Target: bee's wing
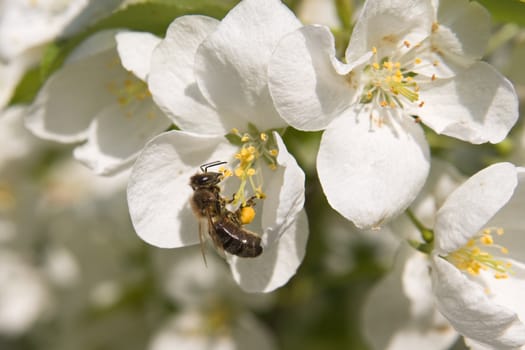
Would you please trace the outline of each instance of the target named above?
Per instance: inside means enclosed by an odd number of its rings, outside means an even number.
[[[203,259],[206,267],[207,267],[207,262],[205,254],[204,241],[205,237],[204,236],[205,232],[204,231],[206,228],[206,224],[207,226],[205,219],[200,219],[198,220],[199,230],[199,236],[200,248]]]
[[[224,256],[224,250],[222,244],[216,231],[212,215],[207,215],[208,231],[209,236],[210,236],[217,251],[223,258]]]

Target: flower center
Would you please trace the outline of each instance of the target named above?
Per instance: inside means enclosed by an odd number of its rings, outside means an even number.
[[[151,97],[151,94],[146,83],[134,76],[131,72],[127,72],[125,77],[123,79],[111,81],[107,86],[107,88],[111,94],[115,97],[119,106],[123,109],[125,116],[131,118],[134,114],[134,102],[142,102]],[[151,110],[146,114],[147,118],[151,119],[156,117],[155,113]]]
[[[475,276],[479,275],[480,271],[493,270],[495,279],[503,279],[508,278],[508,274],[512,272],[510,263],[508,262],[496,259],[489,251],[498,251],[503,254],[508,254],[508,249],[502,246],[495,244],[493,234],[500,236],[505,232],[502,228],[485,228],[473,238],[463,247],[447,255],[445,259],[453,264],[459,269]]]
[[[392,60],[388,57],[384,57],[379,60],[377,56],[377,48],[372,49],[373,54],[372,63],[365,66],[364,71],[365,82],[363,94],[361,96],[360,103],[375,103],[382,107],[387,107],[394,108],[399,107],[403,108],[405,103],[413,103],[419,100],[419,87],[414,78],[417,74],[406,67],[399,61]],[[422,61],[416,57],[413,63],[417,64]]]
[[[253,200],[258,199],[264,199],[266,196],[263,190],[263,176],[261,166],[261,162],[265,163],[270,169],[274,170],[278,167],[276,158],[278,154],[274,138],[270,132],[260,132],[254,125],[249,125],[249,132],[241,132],[235,128],[226,136],[229,141],[234,144],[239,146],[239,151],[235,154],[235,158],[233,172],[227,169],[218,169],[223,173],[225,177],[234,176],[239,179],[239,186],[234,195],[231,202],[234,205],[240,205],[241,209],[241,222],[244,224],[251,222],[256,214],[253,208]]]

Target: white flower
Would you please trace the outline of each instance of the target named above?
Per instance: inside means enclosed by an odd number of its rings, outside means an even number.
[[[335,57],[334,39],[328,28],[321,26],[305,26],[284,37],[274,52],[268,68],[270,93],[281,116],[294,127],[303,130],[325,130],[317,159],[318,174],[329,203],[345,217],[360,227],[378,226],[400,213],[412,202],[425,182],[429,167],[429,150],[419,120],[437,132],[475,143],[500,142],[518,118],[517,99],[512,85],[488,64],[476,61],[481,55],[483,46],[479,38],[486,38],[486,13],[477,5],[466,1],[456,2],[443,1],[436,10],[429,0],[393,1],[368,0],[355,26],[343,63]],[[471,24],[481,32],[468,31]]]
[[[195,310],[185,310],[168,321],[164,327],[154,336],[148,349],[151,350],[168,350],[173,349],[198,350],[206,349],[213,350],[232,350],[241,349],[270,350],[276,348],[275,341],[267,329],[250,314],[244,314],[236,315],[234,319],[227,319],[228,315],[209,315],[208,318]]]
[[[401,215],[380,231],[380,234],[389,233],[388,229],[397,235],[397,254],[392,268],[385,277],[374,286],[367,298],[363,308],[362,328],[365,337],[373,349],[382,350],[410,349],[443,350],[447,349],[458,339],[458,334],[436,308],[432,291],[431,280],[428,272],[430,263],[429,256],[416,251],[405,242],[399,243],[400,239],[407,239],[416,240],[420,239],[420,233],[406,215]],[[451,192],[464,180],[449,163],[434,160],[432,164],[432,170],[423,189],[411,206],[412,213],[426,226],[431,228],[434,224],[435,213]]]
[[[302,210],[304,201],[304,174],[287,150],[278,133],[270,130],[287,126],[274,108],[268,92],[266,75],[267,63],[275,46],[282,35],[298,28],[300,24],[293,14],[278,0],[246,0],[241,2],[220,22],[212,18],[201,16],[185,16],[177,18],[169,27],[165,39],[154,49],[148,83],[154,99],[181,130],[164,133],[149,142],[135,163],[128,187],[128,200],[132,221],[139,236],[152,245],[171,248],[197,244],[199,240],[197,220],[192,212],[189,202],[193,192],[189,185],[189,178],[199,171],[199,166],[214,161],[226,161],[234,167],[233,176],[224,181],[223,197],[228,198],[235,192],[234,210],[254,196],[264,200],[256,199],[256,217],[248,228],[261,236],[264,253],[256,258],[239,258],[227,255],[234,277],[243,289],[250,291],[271,291],[287,282],[303,259],[308,231],[306,216]],[[230,143],[224,135],[228,134],[239,143]]]
[[[402,350],[409,349],[446,350],[457,340],[458,335],[442,315],[435,308],[430,279],[428,275],[428,256],[414,250],[405,243],[401,245],[392,270],[372,289],[367,298],[364,306],[362,323],[363,333],[373,350]]]
[[[0,5],[0,59],[8,61],[15,59],[25,52],[53,40],[57,37],[68,35],[89,24],[94,18],[105,14],[116,7],[121,0],[99,1],[77,0],[46,0],[42,1],[26,0],[4,0]]]
[[[37,320],[41,318],[50,305],[51,300],[48,288],[39,272],[28,264],[19,256],[15,253],[2,249],[0,252],[0,334],[10,336],[17,336],[27,331]]]
[[[24,126],[24,118],[27,107],[18,105],[19,106],[13,106],[0,113],[0,139],[3,140],[3,145],[0,151],[0,170],[10,166],[10,162],[14,160],[20,160],[31,155],[39,145],[39,140],[32,135]]]
[[[432,285],[438,308],[459,333],[486,347],[501,349],[514,349],[525,345],[525,304],[522,296],[525,285],[525,248],[523,238],[525,203],[525,168],[520,168],[508,163],[498,163],[482,170],[473,176],[451,194],[437,213],[434,227],[435,241],[435,248],[432,254]]]
[[[154,104],[145,83],[149,65],[149,54],[160,39],[148,33],[140,33],[104,31],[92,36],[75,49],[61,68],[52,75],[40,90],[33,104],[26,124],[31,131],[41,138],[67,143],[88,141],[74,150],[75,157],[88,165],[96,174],[112,174],[130,165],[147,140],[168,128],[171,123]]]

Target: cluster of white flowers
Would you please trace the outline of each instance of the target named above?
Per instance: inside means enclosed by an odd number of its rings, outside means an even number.
[[[73,156],[97,175],[113,175],[101,183],[77,181],[84,176],[69,163],[59,168],[60,186],[48,185],[41,200],[27,206],[53,216],[53,208],[81,203],[80,197],[90,190],[90,198],[110,198],[127,186],[127,205],[134,231],[142,240],[158,248],[179,248],[201,244],[201,256],[182,248],[163,287],[175,304],[186,305],[152,339],[149,346],[154,350],[184,346],[195,350],[208,346],[210,328],[218,349],[251,348],[274,349],[274,340],[251,313],[223,307],[238,300],[235,283],[246,292],[271,292],[287,284],[296,273],[305,256],[310,227],[304,206],[316,209],[316,203],[308,203],[305,174],[287,142],[287,129],[296,128],[295,132],[323,132],[316,156],[316,176],[330,206],[358,229],[388,232],[397,252],[391,273],[375,286],[363,309],[363,332],[373,349],[447,349],[462,335],[471,349],[525,349],[525,240],[519,235],[525,228],[525,169],[518,154],[511,161],[492,164],[465,180],[433,156],[428,135],[444,135],[473,145],[502,143],[518,120],[518,97],[512,83],[482,59],[492,30],[488,11],[476,2],[465,0],[365,0],[354,25],[343,57],[339,57],[333,30],[326,25],[341,25],[336,8],[329,6],[319,22],[311,11],[302,22],[281,0],[242,0],[221,19],[198,14],[177,15],[163,34],[119,28],[89,29],[40,87],[29,104],[10,103],[26,70],[42,62],[46,43],[80,32],[105,12],[116,9],[122,1],[5,1],[0,3],[0,135],[5,144],[0,151],[0,307],[0,333],[20,334],[54,307],[50,289],[80,284],[77,262],[55,233],[53,243],[47,244],[44,267],[39,270],[6,247],[21,226],[13,187],[31,179],[17,178],[11,165],[16,160],[18,168],[31,168],[54,149],[47,143],[30,137],[26,129],[40,139],[74,145]],[[90,303],[100,308],[119,303],[123,282],[117,278],[88,283]],[[208,241],[228,264],[232,276],[222,270],[222,260],[209,256]],[[65,224],[57,220],[48,230],[62,232]],[[301,10],[306,12],[313,2],[305,1]]]

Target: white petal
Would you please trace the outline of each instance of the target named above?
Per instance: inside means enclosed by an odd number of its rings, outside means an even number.
[[[509,163],[498,163],[484,169],[470,178],[451,194],[436,214],[436,223],[434,228],[435,236],[435,247],[437,252],[445,254],[458,249],[467,243],[469,239],[480,231],[487,223],[510,199],[517,185],[517,176],[515,166]]]
[[[453,47],[439,47],[439,49],[444,49],[450,54],[466,56],[472,60],[481,58],[485,53],[486,46],[491,32],[490,13],[479,3],[466,0],[440,0],[438,10],[437,18],[439,25],[437,33],[439,35],[441,30],[445,28],[454,34],[458,43]]]
[[[433,75],[438,78],[450,78],[467,68],[481,58],[485,52],[485,48],[487,44],[491,29],[490,16],[487,10],[478,3],[465,0],[440,0],[436,22],[438,26],[433,31],[428,41],[423,44],[426,49],[419,48],[417,54],[421,62],[414,71],[429,77]]]
[[[189,185],[189,178],[198,171],[200,165],[213,161],[232,158],[236,150],[222,137],[203,136],[180,131],[170,131],[162,134],[151,140],[142,151],[134,165],[128,184],[128,203],[132,222],[137,233],[143,240],[155,246],[169,248],[195,244],[199,241],[197,220],[194,216],[190,207],[189,202],[192,191]]]
[[[293,127],[302,130],[318,130],[323,129],[348,106],[352,103],[355,92],[355,82],[353,83],[334,67],[334,61],[342,66],[335,56],[335,46],[333,36],[328,28],[321,26],[306,26],[285,36],[279,43],[272,56],[268,69],[268,82],[271,96],[280,115]],[[346,74],[351,70],[349,65]]]
[[[404,211],[416,197],[424,183],[429,171],[429,150],[421,127],[407,117],[402,117],[400,122],[388,118],[383,125],[379,126],[369,120],[370,112],[349,110],[349,112],[331,123],[323,135],[317,159],[317,169],[322,187],[331,206],[345,217],[361,228],[379,226]]]
[[[428,271],[428,259],[422,254],[415,251],[405,243],[398,253],[394,267],[371,291],[364,306],[363,320],[362,325],[366,338],[373,350],[401,350],[410,349],[441,350],[448,349],[456,339],[458,335],[443,317],[436,311],[432,295],[430,277]]]
[[[171,123],[155,105],[152,100],[131,103],[125,106],[117,105],[110,106],[97,115],[90,127],[87,142],[83,145],[76,148],[74,154],[76,158],[83,162],[97,174],[102,175],[108,175],[113,174],[129,166],[136,157],[147,141],[168,128]]]
[[[345,55],[348,63],[354,62],[373,47],[377,48],[377,54],[380,59],[386,56],[391,57],[394,52],[401,52],[409,50],[403,45],[406,40],[414,46],[429,35],[433,18],[433,9],[429,0],[411,0],[407,1],[399,0],[393,0],[386,3],[381,0],[367,0],[358,20],[353,30],[351,39]]]
[[[525,327],[514,312],[491,301],[481,286],[471,281],[451,264],[437,256],[433,256],[432,283],[438,309],[447,318],[457,331],[465,336],[498,349],[513,349],[525,345]]]
[[[522,168],[518,168],[518,186],[516,187],[511,199],[507,203],[486,225],[488,227],[498,227],[504,229],[505,234],[501,235],[496,238],[496,243],[508,248],[509,252],[504,256],[521,261],[525,261],[525,241],[523,238],[525,234],[525,210],[525,173],[519,173]]]
[[[236,349],[234,341],[230,336],[214,336],[208,325],[209,320],[206,319],[205,314],[201,314],[197,309],[187,309],[182,311],[175,316],[153,336],[151,343],[148,347],[148,350],[170,350],[174,349],[195,350],[232,350]]]
[[[167,31],[166,36],[155,49],[151,58],[151,70],[148,80],[148,84],[154,100],[175,123],[182,130],[204,134],[224,135],[231,130],[224,125],[214,108],[210,106],[201,93],[196,83],[194,75],[194,58],[196,50],[204,38],[215,29],[219,22],[209,17],[195,15],[179,17],[172,22]]]
[[[66,65],[76,62],[76,61],[88,59],[90,57],[98,55],[112,49],[116,48],[116,43],[115,38],[116,34],[121,30],[111,29],[97,32],[91,36],[86,39],[71,52],[67,57],[64,63]]]
[[[145,82],[150,70],[151,55],[154,49],[161,39],[151,33],[143,32],[121,32],[116,35],[117,48],[122,64],[127,70],[132,71],[135,75],[137,77]]]
[[[497,143],[503,140],[518,118],[518,100],[512,84],[487,63],[480,62],[475,64],[461,74],[456,76],[452,79],[436,81],[421,85],[420,97],[425,103],[423,107],[413,111],[420,116],[424,123],[438,133],[458,138],[476,144],[487,142]]]
[[[271,333],[252,315],[248,313],[236,312],[235,317],[227,324],[220,324],[218,329],[213,329],[214,325],[210,327],[209,318],[211,316],[205,313],[200,313],[195,309],[184,309],[169,321],[154,337],[152,342],[147,350],[171,350],[175,349],[188,350],[233,350],[237,349],[270,350],[276,348],[274,340]],[[233,310],[226,310],[227,313]]]
[[[25,1],[2,1],[0,15],[0,56],[2,59],[9,60],[13,59],[27,49],[44,44],[56,38],[68,25],[87,5],[87,1],[83,0],[74,0],[72,1],[45,1],[41,2]]]
[[[494,278],[494,272],[486,271],[482,271],[480,276],[483,284],[489,292],[490,297],[493,302],[515,312],[522,321],[525,320],[525,300],[523,297],[523,290],[525,290],[525,265],[517,261],[509,260],[504,261],[511,263],[512,274],[509,274],[509,277],[505,279],[498,279]],[[512,250],[515,247],[511,247]]]
[[[89,125],[94,117],[104,108],[117,102],[118,97],[111,93],[111,84],[125,80],[127,72],[119,65],[116,50],[112,49],[68,64],[59,69],[48,79],[39,92],[29,111],[26,126],[39,137],[60,142],[75,142],[85,139]]]
[[[277,161],[278,165],[276,170],[271,170],[267,171],[264,178],[268,181],[265,188],[266,198],[263,203],[262,222],[262,227],[264,231],[263,240],[264,244],[271,244],[281,236],[289,227],[294,222],[297,215],[303,208],[305,197],[305,177],[304,173],[297,163],[293,156],[289,154],[280,136],[275,131],[274,136],[277,144],[278,152]]]
[[[309,231],[307,217],[304,210],[299,213],[296,219],[280,237],[279,239],[269,246],[265,246],[262,254],[256,258],[241,258],[228,256],[233,276],[242,289],[248,292],[270,292],[286,284],[290,278],[294,276],[305,255],[306,245]]]
[[[19,256],[3,248],[0,253],[0,332],[4,337],[8,336],[15,337],[20,336],[27,332],[35,323],[40,318],[48,311],[51,302],[48,288],[45,283],[43,278],[37,270],[27,263]]]
[[[279,0],[262,1],[258,0],[245,0],[236,5],[221,22],[216,30],[200,45],[195,58],[195,65],[196,77],[199,87],[207,99],[220,111],[243,121],[245,125],[231,125],[240,129],[245,129],[247,123],[251,122],[261,130],[283,127],[284,123],[273,106],[269,93],[267,83],[267,66],[272,53],[281,37],[299,27],[300,23],[289,9]]]

